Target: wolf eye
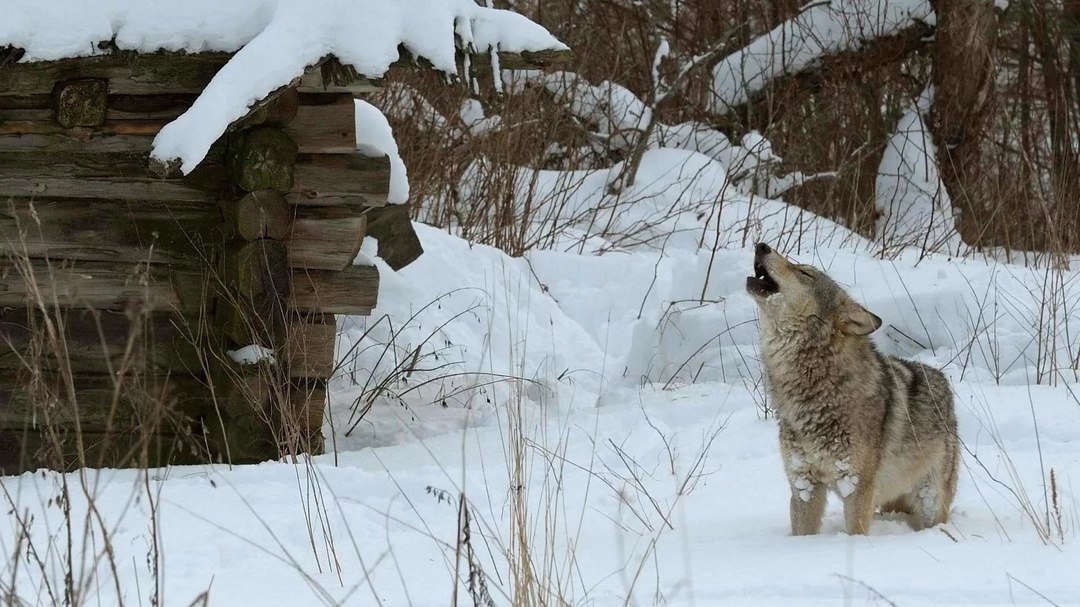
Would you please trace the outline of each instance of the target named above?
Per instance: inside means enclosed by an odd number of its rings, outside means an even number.
[[[797,267],[797,270],[803,275],[809,278],[813,278],[814,276],[812,272],[808,269],[801,267]]]

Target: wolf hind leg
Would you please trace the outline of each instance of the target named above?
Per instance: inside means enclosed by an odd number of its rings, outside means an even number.
[[[929,474],[907,495],[905,500],[911,507],[911,515],[910,522],[912,527],[917,530],[929,528],[947,522],[955,487],[955,473],[950,474],[950,470],[935,469]]]

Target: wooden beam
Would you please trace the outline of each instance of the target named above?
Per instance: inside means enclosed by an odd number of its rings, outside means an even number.
[[[342,271],[292,271],[292,290],[287,301],[290,310],[306,313],[354,314],[359,315],[368,314],[375,307],[377,300],[379,280],[378,270],[372,266],[351,266]]]
[[[302,105],[297,108],[295,118],[285,127],[285,131],[296,143],[300,154],[343,154],[356,153],[355,107],[353,98],[349,95],[342,95],[332,104]]]
[[[408,205],[389,205],[367,210],[367,234],[378,240],[378,256],[382,259],[394,270],[399,270],[415,260],[424,252],[411,221]]]
[[[214,52],[188,54],[173,52],[145,53],[117,52],[98,56],[6,65],[0,72],[0,96],[24,96],[30,94],[51,93],[57,81],[76,78],[108,79],[110,93],[139,95],[146,94],[179,93],[183,94],[200,93],[223,65],[231,58],[231,54]]]
[[[181,264],[189,267],[209,265],[223,245],[225,235],[219,212],[213,205],[189,202],[11,198],[0,201],[0,254],[6,257],[48,258],[54,261],[65,260],[104,261],[119,263]]]
[[[0,200],[13,196],[20,197],[87,198],[102,199],[216,202],[219,192],[227,186],[227,178],[221,165],[210,160],[205,161],[188,176],[164,178],[155,177],[149,172],[148,159],[145,155],[134,153],[78,154],[0,152]]]
[[[176,284],[197,284],[204,281],[197,272],[174,270],[152,265],[109,262],[52,262],[33,258],[32,260],[0,261],[0,279],[5,287],[0,290],[0,307],[55,306],[124,311],[130,308],[189,313],[198,313],[200,308],[195,300],[178,296]]]
[[[311,377],[329,379],[335,368],[335,347],[337,334],[336,321],[333,315],[314,314],[295,319],[289,323],[286,329],[286,340],[284,346],[286,366],[290,377]]]
[[[194,375],[202,372],[201,349],[194,336],[200,334],[195,320],[169,313],[131,314],[124,312],[72,309],[49,312],[48,317],[36,309],[22,308],[0,309],[0,371],[56,371],[67,369],[77,373],[129,374],[137,373]],[[47,340],[46,322],[64,339],[53,346]]]
[[[71,375],[74,391],[68,389],[67,379],[62,373],[44,372],[32,378],[24,373],[1,372],[0,380],[0,429],[40,429],[48,426],[73,428],[77,417],[83,430],[89,432],[105,432],[112,430],[119,434],[143,431],[154,433],[163,431],[175,432],[189,426],[191,418],[206,409],[207,386],[200,378],[180,374],[166,375],[113,375],[94,373],[76,373]]]
[[[296,269],[343,270],[351,265],[359,253],[366,231],[367,220],[361,209],[345,207],[293,207],[295,211],[289,230],[284,241],[289,250],[289,266]]]
[[[299,205],[332,206],[354,205],[371,206],[385,206],[390,184],[390,165],[387,157],[369,157],[358,154],[319,155],[303,154],[298,157],[293,188],[286,197],[290,204]]]
[[[265,238],[282,239],[287,237],[291,229],[292,219],[290,207],[281,193],[271,189],[263,189],[250,192],[238,201],[222,201],[222,212],[228,232],[246,241],[253,241]]]

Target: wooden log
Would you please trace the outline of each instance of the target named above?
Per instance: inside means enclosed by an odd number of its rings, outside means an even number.
[[[142,468],[186,464],[204,464],[211,461],[200,440],[190,432],[179,434],[165,433],[104,433],[86,430],[80,433],[82,449],[80,453],[75,431],[67,427],[48,432],[31,430],[0,431],[0,474],[16,474],[46,468],[64,472],[72,471],[84,465],[92,467],[131,467]]]
[[[127,153],[91,154],[67,153],[63,154],[0,152],[0,201],[12,196],[27,197],[78,198],[215,202],[222,188],[227,187],[227,178],[221,165],[210,160],[205,161],[188,176],[164,179],[151,175],[146,155]]]
[[[324,452],[324,441],[322,431],[327,392],[324,381],[318,380],[293,381],[289,387],[288,398],[280,412],[282,445],[283,450],[294,455],[301,453],[317,454]]]
[[[281,91],[272,93],[270,97],[261,104],[255,104],[248,115],[232,125],[232,129],[260,125],[280,126],[288,124],[296,117],[300,103],[300,96],[295,86],[289,86]]]
[[[64,374],[52,372],[36,374],[5,372],[0,375],[0,429],[10,430],[79,427],[86,432],[178,432],[190,427],[194,416],[205,414],[207,388],[204,381],[196,377],[177,374],[163,375],[115,375],[75,373],[71,375],[71,390]]]
[[[352,95],[338,95],[336,102],[329,104],[299,106],[292,121],[285,128],[285,132],[297,143],[299,154],[321,154],[356,153],[355,107]]]
[[[292,320],[286,330],[286,338],[284,347],[286,367],[290,378],[309,377],[329,379],[335,369],[335,348],[337,333],[336,321],[333,315],[314,314]]]
[[[359,205],[364,206],[385,206],[390,184],[390,165],[387,157],[369,157],[358,154],[314,155],[299,155],[295,169],[295,184],[286,198],[292,205],[339,206]]]
[[[123,95],[109,94],[107,99],[106,120],[159,120],[170,121],[190,109],[198,95],[191,94],[161,94],[139,95]]]
[[[317,67],[308,69],[301,79],[298,86],[298,91],[302,94],[334,93],[338,94],[363,95],[378,92],[380,88],[375,81],[363,78],[344,84],[336,84],[330,81],[324,81],[321,71]]]
[[[242,131],[230,137],[229,146],[226,155],[226,165],[233,182],[246,191],[252,191],[264,189],[274,189],[284,192],[291,191],[294,181],[294,168],[297,156],[297,147],[295,142],[279,128],[265,126]]]
[[[0,307],[55,306],[110,310],[144,309],[151,311],[175,311],[183,313],[197,313],[201,309],[190,300],[180,297],[174,285],[181,281],[197,282],[203,280],[199,273],[142,264],[120,264],[108,262],[52,262],[36,259],[28,260],[0,261]]]
[[[226,226],[229,232],[246,241],[253,241],[264,238],[279,239],[286,238],[290,232],[292,220],[289,206],[281,192],[270,189],[252,191],[238,201],[223,201],[222,212]]]
[[[269,239],[262,239],[251,242],[240,242],[229,245],[223,257],[223,285],[225,290],[216,310],[217,324],[221,332],[239,346],[255,344],[271,347],[277,343],[284,330],[286,304],[291,287],[287,249],[281,242]]]
[[[55,117],[60,126],[67,128],[78,127],[94,127],[102,125],[105,121],[108,81],[100,79],[83,78],[57,82],[54,91]]]
[[[224,255],[224,279],[226,288],[240,295],[248,298],[265,295],[283,298],[289,293],[288,254],[287,249],[281,242],[271,239],[261,239],[256,241],[234,243],[228,246]]]
[[[290,310],[305,313],[351,314],[360,315],[368,314],[375,306],[377,301],[379,278],[378,270],[372,266],[351,266],[342,271],[301,271],[297,270],[292,272],[292,289],[287,302]]]
[[[0,255],[21,257],[135,263],[163,263],[188,265],[204,265],[212,261],[224,242],[224,229],[217,208],[203,203],[156,201],[135,201],[11,198],[0,202]]]
[[[216,73],[232,56],[227,53],[212,52],[187,54],[171,52],[136,54],[128,51],[104,55],[8,65],[0,73],[0,96],[23,96],[31,94],[51,93],[56,81],[75,78],[91,78],[108,80],[110,93],[138,95],[171,93],[200,94]]]
[[[5,308],[0,311],[0,371],[31,371],[39,368],[49,371],[67,369],[79,373],[88,372],[110,374],[137,372],[195,374],[201,373],[204,365],[204,350],[209,347],[208,340],[199,329],[195,320],[168,313],[130,314],[123,312],[72,309],[50,312],[48,318],[37,309]],[[62,338],[57,344],[48,340],[47,322]]]
[[[289,398],[290,406],[297,416],[312,433],[321,435],[322,426],[325,415],[325,410],[327,403],[327,391],[325,381],[309,381],[293,382],[290,387]]]
[[[283,376],[268,362],[244,365],[229,359],[227,354],[223,354],[211,370],[215,391],[222,411],[227,419],[247,417],[255,417],[269,420],[270,404],[275,392],[273,385],[283,382]]]
[[[418,258],[423,252],[422,246],[414,230],[407,205],[388,205],[383,207],[368,209],[367,234],[378,240],[378,256],[382,259],[394,270],[399,270]]]
[[[360,209],[345,207],[294,207],[295,211],[288,233],[284,241],[289,250],[289,264],[293,269],[343,270],[352,264],[359,252],[366,233],[366,218]]]

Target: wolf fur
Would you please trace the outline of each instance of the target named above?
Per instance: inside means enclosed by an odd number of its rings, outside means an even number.
[[[778,419],[781,451],[791,490],[790,507],[791,526],[794,536],[819,533],[829,489],[842,497],[848,534],[867,534],[875,509],[906,513],[913,528],[920,529],[946,522],[957,484],[959,453],[953,397],[948,381],[940,371],[919,363],[881,355],[867,336],[881,325],[881,320],[850,298],[833,280],[812,266],[794,264],[763,243],[756,246],[753,277],[748,277],[746,289],[759,306],[761,343],[767,386]]]

